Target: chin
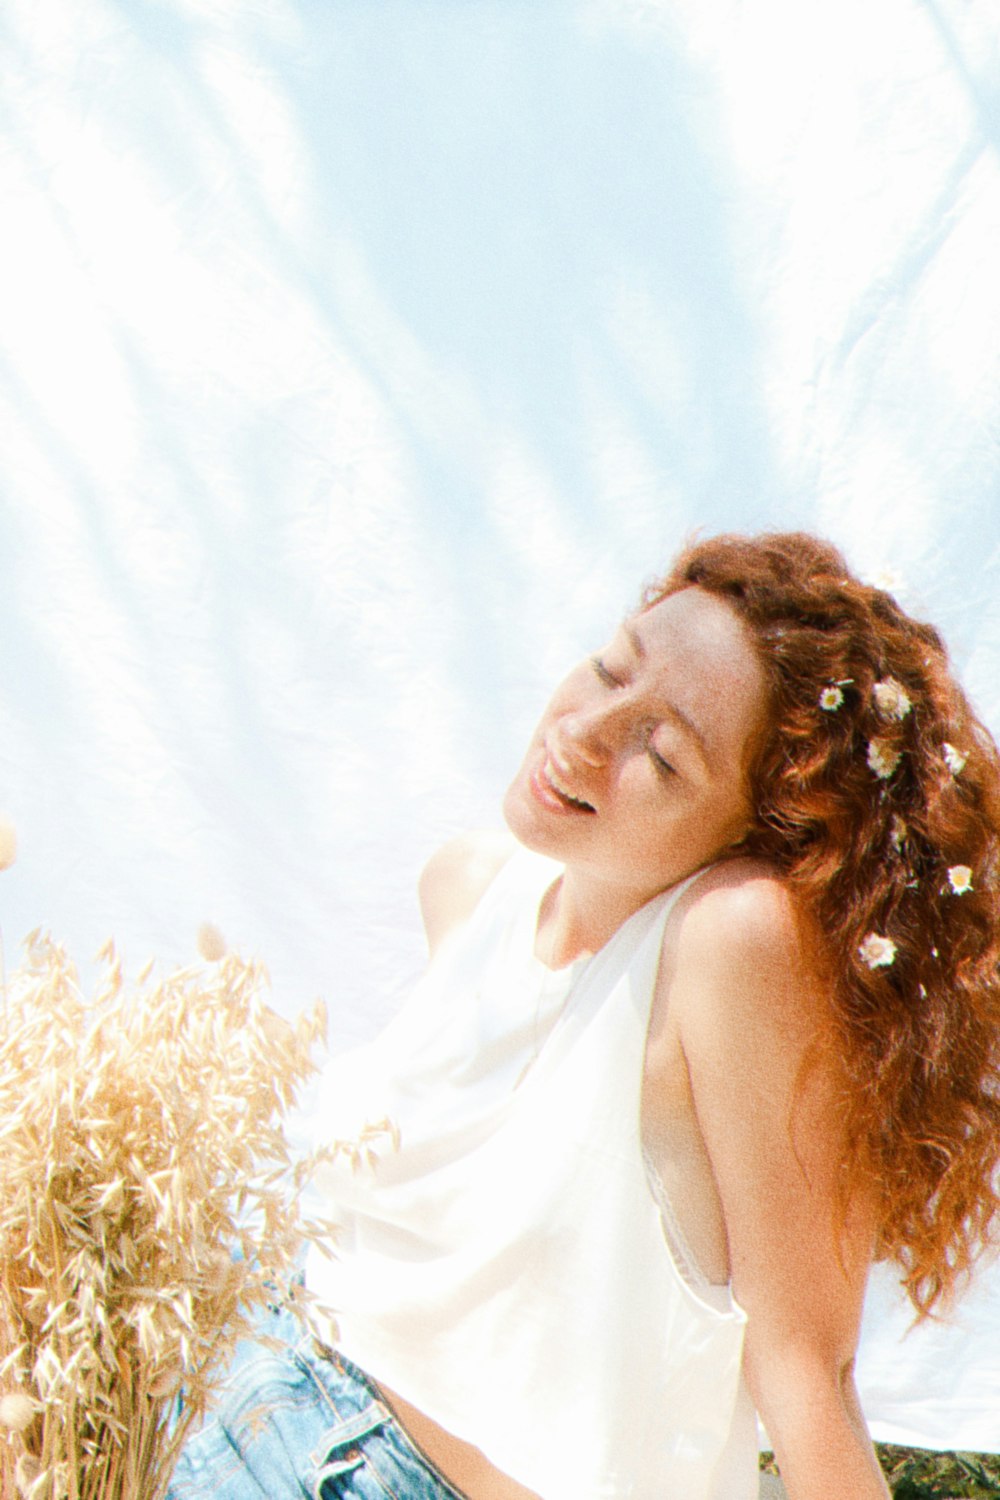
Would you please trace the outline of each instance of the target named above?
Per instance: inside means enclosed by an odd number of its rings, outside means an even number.
[[[518,842],[535,852],[559,857],[552,831],[547,829],[539,817],[532,798],[524,784],[523,767],[508,788],[501,803],[502,816],[508,829]]]
[[[527,799],[519,785],[520,773],[507,789],[501,804],[501,812],[507,828],[518,841],[532,848],[536,845],[531,836],[531,825],[530,808],[527,804]]]

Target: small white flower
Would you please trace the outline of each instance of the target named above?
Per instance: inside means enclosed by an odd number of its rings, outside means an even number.
[[[898,765],[901,757],[899,752],[894,749],[884,741],[876,738],[869,742],[867,753],[867,763],[876,776],[885,781],[890,778]]]
[[[819,698],[819,707],[826,712],[834,712],[841,706],[844,700],[842,689],[837,684],[832,684],[823,689]]]
[[[912,703],[904,688],[896,679],[889,677],[876,683],[873,688],[873,694],[878,711],[884,718],[895,721],[902,721],[911,711]]]
[[[897,851],[901,850],[907,836],[907,825],[899,814],[893,814],[890,829],[890,842]]]
[[[948,768],[954,776],[960,775],[966,763],[968,757],[948,742],[944,742],[943,747],[944,758]]]
[[[951,889],[955,894],[960,895],[973,890],[972,879],[972,869],[965,865],[956,865],[948,869],[948,879]]]
[[[893,964],[897,952],[895,943],[890,939],[875,933],[869,933],[859,947],[858,952],[863,961],[872,969],[889,966]]]
[[[36,1403],[26,1392],[11,1392],[0,1397],[0,1426],[16,1432],[22,1432],[31,1424],[36,1411]]]

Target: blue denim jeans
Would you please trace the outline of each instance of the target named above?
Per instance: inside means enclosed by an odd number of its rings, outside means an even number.
[[[186,1443],[167,1494],[167,1500],[353,1500],[462,1500],[461,1496],[409,1439],[366,1375],[340,1354],[316,1344],[287,1311],[277,1310],[261,1331],[283,1341],[278,1352],[251,1341],[240,1344],[220,1400],[198,1432]]]

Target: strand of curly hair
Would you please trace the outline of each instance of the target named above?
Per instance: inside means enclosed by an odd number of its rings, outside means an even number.
[[[1000,1213],[997,1179],[1000,1143],[1000,753],[955,680],[938,631],[906,615],[889,593],[856,579],[835,547],[804,533],[779,533],[754,537],[722,536],[694,543],[680,555],[669,575],[646,590],[647,605],[693,583],[731,601],[755,638],[771,689],[770,727],[749,771],[756,821],[740,849],[768,860],[784,875],[823,939],[833,979],[834,1018],[849,1080],[846,1106],[847,1190],[863,1178],[877,1187],[878,1255],[897,1262],[918,1317],[924,1317],[951,1295],[986,1245]]]

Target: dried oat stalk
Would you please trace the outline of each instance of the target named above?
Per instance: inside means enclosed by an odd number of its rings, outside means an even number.
[[[312,1163],[292,1164],[282,1122],[299,1086],[316,1068],[311,1056],[326,1027],[321,1005],[292,1026],[265,1004],[263,969],[230,955],[209,970],[199,966],[173,973],[156,985],[126,986],[112,945],[105,950],[108,973],[94,1001],[84,1000],[74,968],[60,946],[35,933],[0,1010],[0,1495],[35,1500],[162,1500],[180,1446],[209,1403],[214,1385],[236,1341],[250,1331],[251,1314],[285,1285],[304,1238],[329,1242],[332,1226],[305,1219],[300,1198]],[[358,1148],[333,1142],[325,1154]]]

